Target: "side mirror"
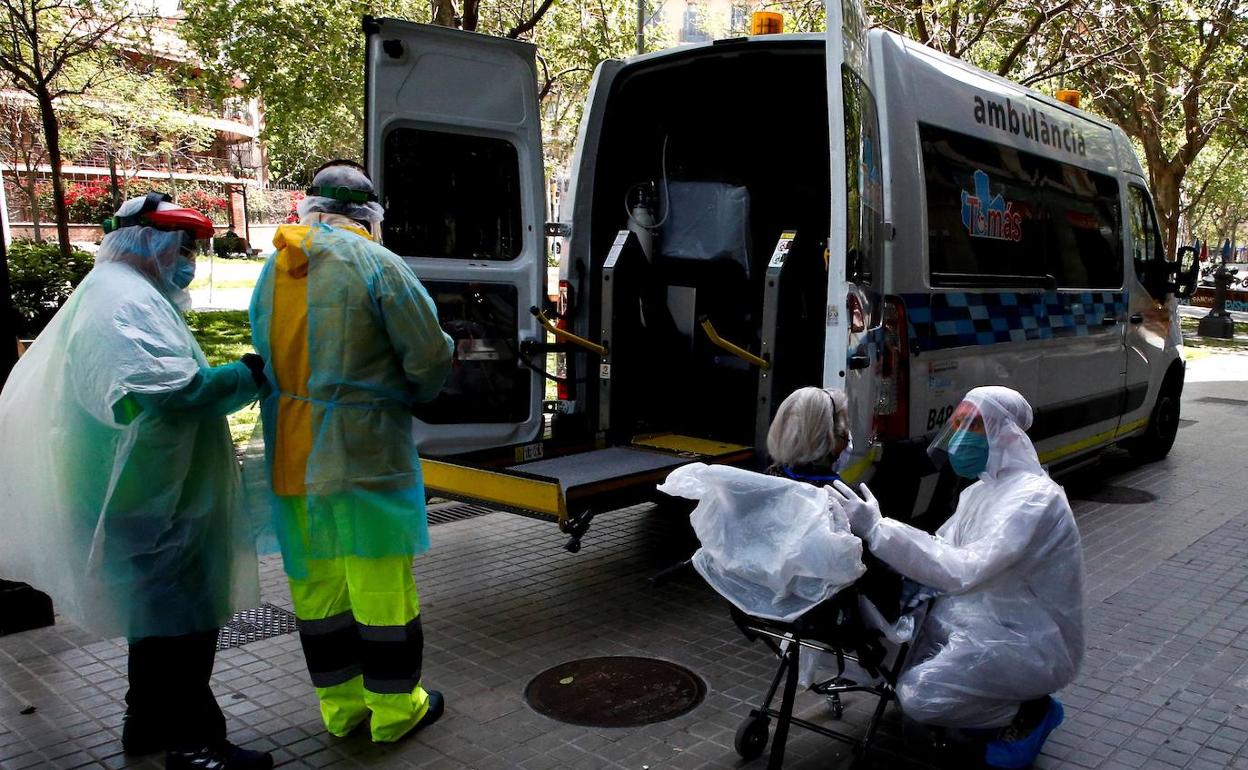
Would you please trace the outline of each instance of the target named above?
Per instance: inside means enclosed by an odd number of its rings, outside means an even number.
[[[1177,258],[1174,264],[1175,276],[1173,291],[1176,297],[1180,299],[1187,299],[1191,297],[1198,287],[1200,266],[1198,254],[1194,246],[1180,246],[1177,252]]]

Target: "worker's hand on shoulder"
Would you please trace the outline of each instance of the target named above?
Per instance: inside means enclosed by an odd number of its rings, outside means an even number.
[[[865,483],[858,486],[862,493],[862,498],[847,485],[840,481],[835,481],[828,489],[830,498],[844,510],[852,533],[861,538],[865,539],[879,522],[881,515],[878,503]]]
[[[246,353],[241,357],[241,361],[249,370],[255,383],[258,388],[264,388],[268,381],[264,371],[265,363],[262,357],[255,353]]]

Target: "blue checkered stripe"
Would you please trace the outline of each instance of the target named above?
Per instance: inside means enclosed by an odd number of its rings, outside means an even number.
[[[925,294],[903,294],[911,337],[923,351],[1075,336],[1085,336],[1114,332],[1114,327],[1102,326],[1102,319],[1110,315],[1123,320],[1127,310],[1127,294],[1120,292],[997,292],[990,293],[950,292]]]

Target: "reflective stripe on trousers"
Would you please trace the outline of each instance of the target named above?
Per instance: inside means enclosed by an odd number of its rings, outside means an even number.
[[[420,684],[423,644],[418,599],[409,555],[369,559],[357,557],[310,561],[308,579],[289,581],[307,665],[321,704],[322,717],[329,732],[344,736],[371,715],[370,727],[374,741],[389,742],[400,738],[425,714],[429,699]]]

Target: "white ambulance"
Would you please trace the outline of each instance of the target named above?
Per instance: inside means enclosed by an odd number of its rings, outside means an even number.
[[[929,465],[923,449],[968,389],[999,383],[1023,392],[1037,412],[1032,433],[1044,463],[1069,463],[1125,441],[1145,460],[1165,456],[1176,434],[1184,372],[1176,299],[1195,283],[1194,254],[1166,255],[1143,171],[1123,131],[1100,118],[887,32],[866,29],[859,7],[831,2],[827,35],[776,35],[716,41],[599,65],[578,137],[567,221],[547,224],[535,47],[525,43],[390,20],[367,20],[367,162],[386,208],[384,243],[406,259],[437,301],[444,329],[456,340],[455,370],[438,400],[418,410],[416,426],[430,492],[558,520],[575,551],[593,513],[647,494],[674,467],[694,460],[762,466],[766,426],[783,396],[803,385],[841,386],[849,392],[855,455],[845,477],[870,481],[889,515],[917,518],[952,486]],[[559,307],[544,306],[545,233],[561,238]],[[544,397],[551,378],[558,378],[558,399]]]

